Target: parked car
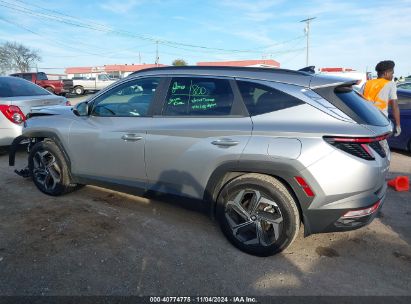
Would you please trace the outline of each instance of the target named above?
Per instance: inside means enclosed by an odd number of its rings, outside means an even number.
[[[411,82],[400,82],[402,83],[397,83],[397,87],[398,89],[411,90]]]
[[[14,138],[21,135],[23,125],[27,115],[34,107],[54,105],[65,105],[67,102],[66,98],[52,94],[48,91],[26,80],[14,77],[9,77],[0,77],[0,148],[11,145]]]
[[[116,80],[110,79],[108,75],[106,74],[98,74],[96,78],[82,79],[77,79],[73,80],[73,92],[77,95],[82,95],[89,91],[97,91],[102,89],[112,84],[118,80]]]
[[[265,256],[277,253],[288,247],[297,236],[302,222],[306,234],[357,229],[371,222],[384,201],[387,187],[385,177],[389,169],[390,155],[386,139],[393,129],[387,118],[351,88],[355,81],[334,77],[280,69],[216,67],[168,67],[139,71],[119,81],[72,109],[44,109],[28,120],[21,136],[14,141],[30,140],[28,163],[29,174],[40,191],[50,195],[60,195],[76,189],[81,184],[93,184],[134,193],[159,193],[188,200],[192,204],[205,204],[220,223],[223,233],[238,248],[251,254]],[[14,166],[14,153],[10,153],[10,164]],[[87,156],[83,153],[87,145]]]
[[[397,89],[398,100],[398,104],[400,111],[400,117],[402,133],[397,137],[393,136],[389,138],[388,142],[390,147],[393,148],[404,150],[411,152],[411,90],[407,89]],[[391,110],[390,108],[389,115],[390,119],[393,119]]]
[[[73,87],[73,81],[69,79],[57,80],[49,80],[47,76],[44,72],[29,72],[25,73],[16,73],[9,75],[12,76],[22,78],[26,80],[30,81],[42,87],[48,91],[54,94],[59,95],[65,95],[71,91]]]

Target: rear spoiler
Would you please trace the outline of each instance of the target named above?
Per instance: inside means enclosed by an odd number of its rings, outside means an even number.
[[[297,71],[306,72],[311,74],[315,74],[315,66],[309,66],[302,68]]]

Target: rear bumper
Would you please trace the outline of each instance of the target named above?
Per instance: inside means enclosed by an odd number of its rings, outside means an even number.
[[[2,126],[0,126],[0,146],[10,146],[15,138],[22,134],[22,126],[18,125],[16,125],[10,122],[9,124],[8,122],[4,124],[2,122]]]
[[[385,183],[384,188],[380,193],[381,196],[370,195],[368,202],[363,199],[356,201],[352,201],[349,203],[350,207],[348,208],[325,210],[321,210],[311,211],[311,214],[309,222],[311,233],[336,232],[354,230],[365,226],[371,223],[377,215],[379,211],[382,207],[385,201],[387,186]],[[342,217],[349,211],[350,211],[368,208],[377,203],[379,202],[378,208],[372,211],[372,213],[363,216],[351,217]],[[321,221],[314,220],[321,214]],[[344,207],[343,205],[339,207]]]
[[[375,160],[364,160],[339,150],[336,150],[299,173],[304,178],[314,191],[315,195],[314,199],[306,205],[301,204],[301,206],[306,235],[318,233],[354,230],[369,224],[375,217],[384,202],[387,189],[387,185],[385,179],[389,169],[390,156],[388,151],[387,157],[381,157],[375,152]],[[347,212],[369,208],[380,201],[378,208],[371,213],[360,217],[352,218],[342,218]]]
[[[304,212],[304,216],[305,234],[308,235],[318,233],[337,232],[354,230],[370,224],[376,216],[384,203],[386,195],[387,186],[385,183],[382,191],[380,191],[379,195],[372,194],[367,197],[360,198],[356,200],[352,200],[336,205],[332,204],[328,207],[312,210],[309,209]],[[350,211],[368,208],[374,205],[378,201],[380,202],[379,207],[370,214],[351,218],[342,218],[349,211]]]

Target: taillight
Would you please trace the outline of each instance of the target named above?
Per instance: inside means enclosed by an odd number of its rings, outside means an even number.
[[[353,218],[367,216],[377,211],[381,203],[381,201],[380,200],[370,207],[365,208],[361,209],[353,210],[347,212],[341,217],[344,218]]]
[[[370,147],[382,157],[386,157],[385,149],[381,146],[380,142],[386,139],[390,134],[386,134],[376,137],[324,137],[324,140],[335,147],[348,153],[366,160],[375,160],[374,154]]]
[[[0,110],[7,119],[16,124],[20,124],[24,122],[26,119],[25,115],[23,113],[18,106],[10,105],[0,105]]]

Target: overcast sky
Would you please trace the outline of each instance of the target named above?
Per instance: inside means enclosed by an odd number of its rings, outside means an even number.
[[[374,71],[375,64],[381,60],[390,59],[396,62],[396,76],[406,76],[411,74],[411,0],[383,1],[336,1],[332,0],[304,1],[262,0],[256,1],[234,0],[185,0],[150,0],[69,0],[50,1],[38,0],[0,0],[0,43],[15,41],[39,50],[42,59],[39,68],[61,68],[47,72],[62,72],[65,67],[82,66],[100,66],[106,64],[154,63],[157,39],[160,63],[169,64],[176,58],[181,58],[192,64],[201,61],[233,60],[270,58],[280,62],[282,68],[298,69],[305,66],[306,56],[306,39],[304,35],[305,24],[298,21],[311,17],[316,17],[311,24],[310,64],[318,67],[341,67],[354,68],[360,71]]]

